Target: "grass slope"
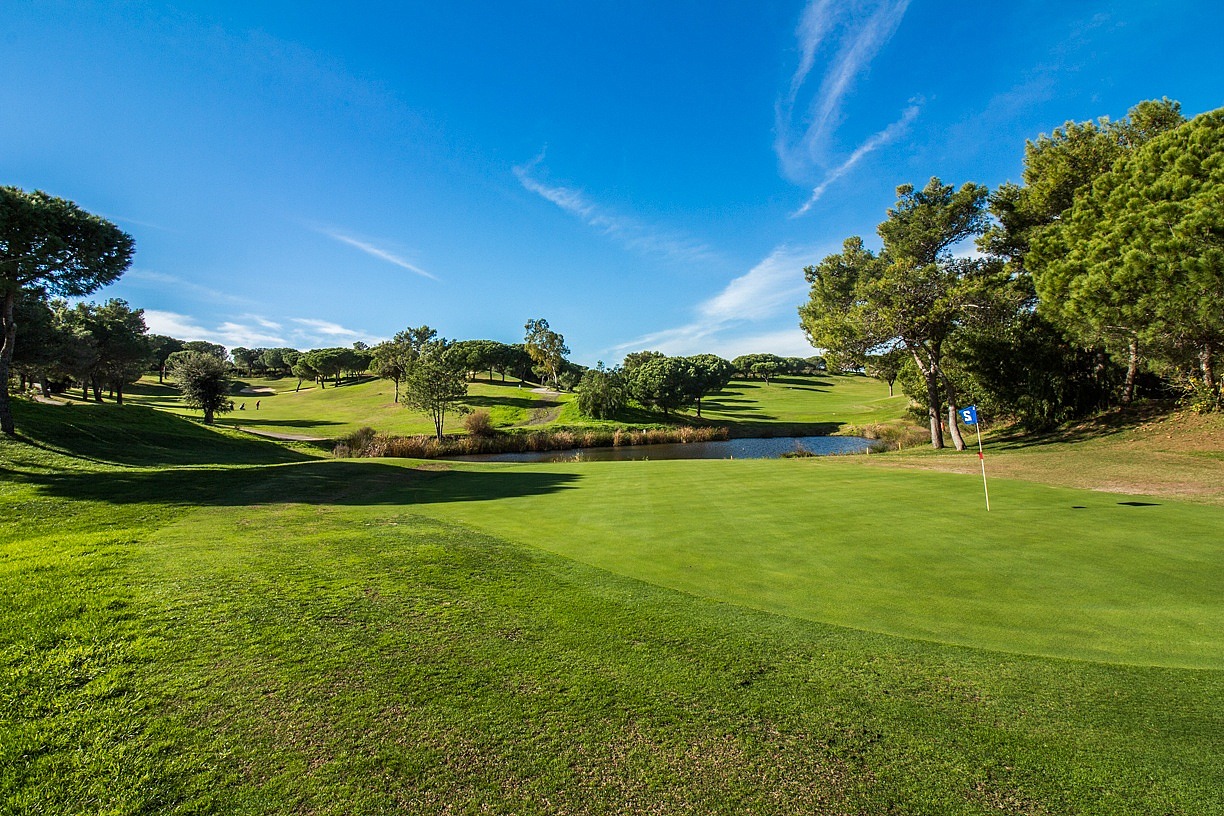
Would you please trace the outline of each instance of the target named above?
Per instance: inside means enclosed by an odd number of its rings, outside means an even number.
[[[647,556],[635,542],[649,513],[675,530],[702,522],[691,513],[694,491],[761,482],[760,494],[809,488],[833,518],[840,500],[886,474],[869,469],[858,483],[846,463],[795,463],[618,463],[629,482],[621,494],[623,555],[594,535],[600,492],[617,488],[601,467],[464,467],[370,460],[138,467],[86,461],[57,452],[75,433],[52,422],[72,409],[22,406],[43,416],[42,447],[0,439],[0,811],[16,813],[630,813],[1223,813],[1224,671],[1138,666],[1021,655],[888,636],[769,612],[717,597],[737,582],[726,576],[682,592],[618,572]],[[781,527],[763,506],[751,520],[764,534],[741,540],[727,533],[718,553],[671,551],[654,539],[655,558],[681,565],[696,556],[728,559],[727,571],[748,570],[743,552],[761,551],[760,564],[782,557]],[[1219,513],[1214,507],[1164,504],[1116,509],[1116,513],[1160,511],[1165,551],[1126,557],[1160,563]],[[947,523],[933,511],[877,523],[876,548],[901,552],[907,539],[929,555],[939,547],[925,526]],[[1084,568],[1083,554],[1055,547],[1031,564],[1015,558],[1008,578]],[[894,475],[941,496],[967,478],[920,471]],[[1163,604],[1160,581],[1209,581],[1175,560],[1141,592]],[[870,553],[836,564],[869,593]],[[928,603],[963,590],[920,579]],[[617,572],[584,563],[583,540],[594,557],[621,560]],[[879,520],[882,495],[905,501],[885,479],[868,519]],[[542,509],[568,502],[570,530]],[[1116,504],[1087,510],[1107,525]],[[767,602],[783,594],[765,583],[756,590]],[[547,513],[533,533],[527,520],[532,511]],[[207,450],[209,437],[182,441]],[[881,580],[894,580],[886,557]]]
[[[824,375],[810,377],[776,376],[768,384],[758,380],[735,380],[725,390],[704,401],[702,415],[707,421],[735,426],[739,436],[778,433],[834,432],[847,424],[860,425],[898,420],[904,416],[909,399],[899,394],[890,397],[886,386],[877,380],[859,375]]]

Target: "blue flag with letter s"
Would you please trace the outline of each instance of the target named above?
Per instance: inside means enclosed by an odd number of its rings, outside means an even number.
[[[961,408],[959,412],[961,421],[966,425],[974,425],[978,424],[978,418],[976,406],[966,406],[968,407]]]

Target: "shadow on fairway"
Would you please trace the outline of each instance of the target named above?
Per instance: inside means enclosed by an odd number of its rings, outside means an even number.
[[[40,492],[61,498],[119,504],[153,503],[204,506],[239,506],[284,503],[359,506],[421,504],[478,501],[547,494],[573,487],[580,477],[570,473],[525,472],[514,469],[479,471],[441,469],[446,466],[403,467],[374,461],[315,461],[298,464],[264,467],[210,468],[184,468],[98,473],[68,470],[50,472],[10,471],[10,478],[35,486]]]
[[[18,440],[32,448],[62,454],[75,459],[104,464],[155,466],[242,464],[260,465],[306,461],[315,458],[290,448],[270,441],[221,433],[202,425],[199,421],[136,405],[99,404],[51,406],[14,401],[14,410],[19,432]]]
[[[464,404],[470,407],[477,408],[514,407],[527,409],[555,407],[562,404],[554,400],[541,398],[537,395],[533,395],[528,391],[520,392],[524,396],[482,396],[470,395],[464,399]]]

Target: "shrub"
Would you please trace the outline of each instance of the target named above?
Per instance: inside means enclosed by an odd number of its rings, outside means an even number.
[[[370,427],[363,427],[351,433],[336,440],[336,445],[333,450],[333,456],[340,458],[360,457],[368,455],[368,450],[376,437],[376,431]]]
[[[485,437],[494,435],[496,431],[493,426],[488,410],[477,410],[467,414],[463,418],[462,423],[469,435],[476,437]]]

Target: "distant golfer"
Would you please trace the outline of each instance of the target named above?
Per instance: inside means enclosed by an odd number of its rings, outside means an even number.
[[[245,403],[241,403],[243,404],[240,404],[239,410],[245,410]]]
[[[257,400],[256,404],[255,405],[255,409],[258,410],[260,406],[261,400]]]

